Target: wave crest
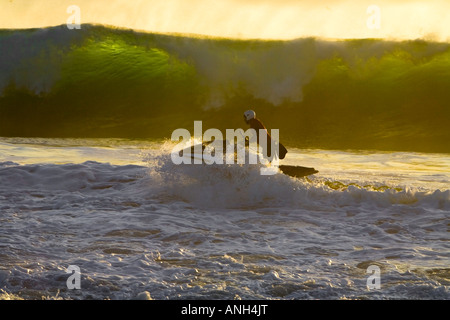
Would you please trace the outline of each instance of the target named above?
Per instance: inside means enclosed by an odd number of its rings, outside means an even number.
[[[144,33],[84,24],[81,30],[68,30],[65,26],[21,31],[7,30],[0,31],[0,136],[91,137],[168,137],[175,128],[191,128],[194,120],[203,120],[207,126],[223,130],[241,124],[241,113],[250,107],[255,108],[268,127],[281,129],[282,140],[292,146],[331,149],[369,149],[438,152],[450,152],[448,142],[450,121],[448,88],[450,84],[450,44],[421,41],[400,42],[368,39],[364,40],[330,41],[310,38],[284,41],[240,40],[205,38]]]

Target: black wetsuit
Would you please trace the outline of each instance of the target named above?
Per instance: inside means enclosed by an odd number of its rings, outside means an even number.
[[[274,155],[271,151],[272,142],[272,138],[266,128],[259,119],[255,118],[248,120],[248,124],[249,124],[251,128],[255,129],[257,134],[257,141],[259,145],[259,130],[262,129],[266,131],[267,137],[267,150],[263,150],[264,154],[268,157],[270,161],[273,159]],[[287,151],[288,152],[286,148],[279,142],[279,151],[278,158],[280,159],[284,159],[286,155]]]

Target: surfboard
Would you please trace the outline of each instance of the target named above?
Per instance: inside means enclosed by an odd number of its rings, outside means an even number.
[[[297,178],[305,177],[319,172],[319,171],[313,168],[299,166],[285,165],[280,165],[279,168],[282,173],[289,176]]]

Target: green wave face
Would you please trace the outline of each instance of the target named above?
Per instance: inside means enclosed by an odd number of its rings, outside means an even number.
[[[65,57],[61,65],[61,78],[50,91],[56,96],[56,101],[66,100],[71,102],[70,110],[75,108],[86,113],[85,116],[93,116],[97,118],[107,117],[118,120],[127,120],[144,117],[151,118],[164,112],[168,112],[182,105],[182,101],[189,97],[189,93],[196,89],[196,72],[193,66],[178,59],[164,50],[156,47],[146,47],[126,42],[126,38],[116,37],[108,37],[99,39],[89,39],[82,46],[73,48]],[[80,100],[84,101],[84,107]]]
[[[287,41],[233,40],[141,33],[98,26],[83,25],[81,30],[68,30],[64,26],[37,30],[4,30],[0,32],[0,136],[13,136],[168,138],[173,130],[181,127],[193,131],[193,120],[203,120],[203,128],[245,128],[241,113],[251,107],[269,129],[280,129],[280,138],[287,145],[312,148],[402,150],[416,151],[450,152],[450,92],[450,44],[421,41],[396,42],[370,39],[364,40],[329,41],[313,39],[302,39]]]

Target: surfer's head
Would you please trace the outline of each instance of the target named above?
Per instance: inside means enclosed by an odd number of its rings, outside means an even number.
[[[256,118],[256,113],[252,110],[248,110],[244,112],[244,119],[246,123],[252,119]]]

